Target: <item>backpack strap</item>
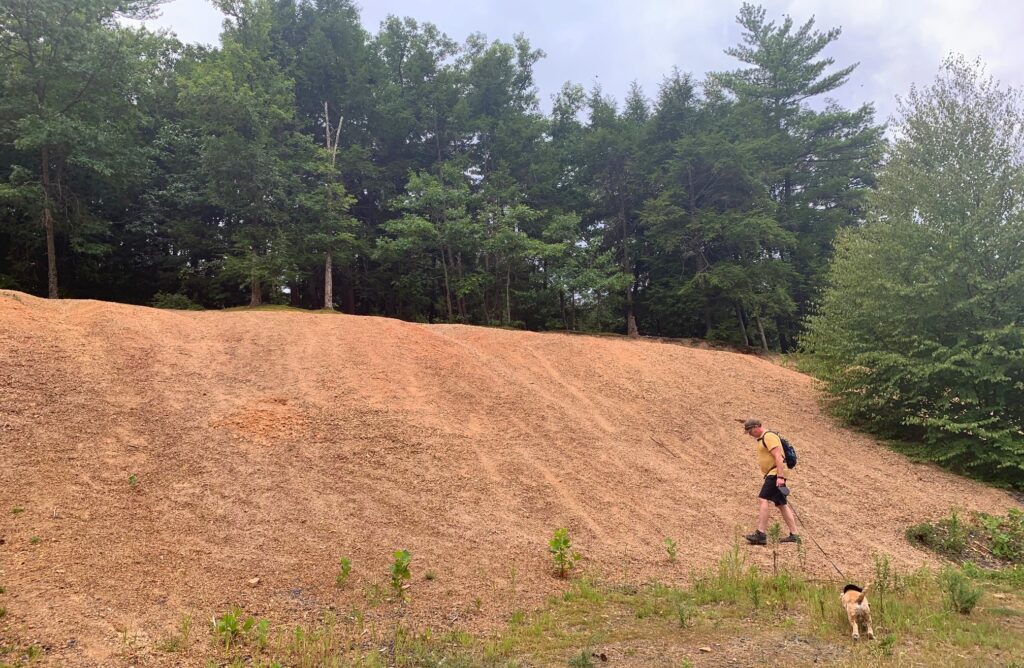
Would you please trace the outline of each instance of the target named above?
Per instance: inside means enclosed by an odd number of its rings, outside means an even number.
[[[764,436],[769,433],[773,433],[779,438],[780,444],[778,447],[782,449],[783,453],[783,461],[785,464],[785,449],[782,443],[782,438],[778,431],[770,430],[766,430],[757,440],[770,454],[772,449],[768,449],[764,441]],[[773,467],[776,476],[785,479],[780,470],[777,464]],[[767,478],[772,473],[770,472],[764,476]]]

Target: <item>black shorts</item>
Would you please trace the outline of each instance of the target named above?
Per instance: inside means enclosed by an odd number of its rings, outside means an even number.
[[[759,494],[758,498],[767,500],[773,503],[777,506],[782,506],[787,504],[787,498],[777,487],[777,475],[770,475],[765,478]]]

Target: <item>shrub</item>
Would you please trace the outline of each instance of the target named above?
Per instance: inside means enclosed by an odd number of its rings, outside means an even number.
[[[194,302],[186,295],[174,293],[157,292],[149,304],[156,308],[175,310],[202,310],[202,306]]]
[[[340,588],[345,584],[351,572],[352,566],[351,560],[347,557],[341,557],[339,560],[339,569],[336,578],[336,586]]]
[[[887,439],[903,442],[918,457],[1019,489],[1024,488],[1024,450],[1020,447],[1024,418],[1024,334],[1019,315],[1024,311],[1024,246],[1024,221],[1017,198],[1005,196],[1024,187],[1024,133],[1019,132],[1024,115],[1020,94],[1000,87],[977,66],[951,56],[932,86],[913,89],[902,105],[887,163],[872,197],[876,219],[840,232],[817,313],[809,318],[801,345],[834,401],[831,408],[840,416]]]
[[[391,579],[390,584],[396,595],[400,598],[404,598],[404,583],[411,579],[410,566],[412,556],[409,550],[396,550],[393,555],[394,560],[390,568]]]
[[[970,614],[982,596],[982,590],[972,585],[968,577],[958,569],[946,568],[940,575],[939,581],[948,606],[953,610],[963,615]]]
[[[977,517],[984,533],[989,542],[992,554],[1000,559],[1016,563],[1024,563],[1024,513],[1012,507],[1005,517],[996,516],[980,513]]]
[[[231,644],[239,637],[242,631],[242,612],[240,608],[232,607],[228,612],[219,617],[215,617],[212,623],[214,632],[221,640],[224,644],[225,650],[230,649]]]
[[[580,553],[572,551],[572,544],[566,528],[561,528],[556,530],[553,537],[549,542],[549,549],[559,576],[564,578],[575,566],[580,557]]]
[[[906,530],[906,538],[913,543],[918,543],[926,547],[935,549],[937,543],[935,527],[929,523],[922,523],[912,526]]]
[[[675,562],[677,559],[677,543],[672,538],[666,537],[663,542],[667,553],[671,562]]]

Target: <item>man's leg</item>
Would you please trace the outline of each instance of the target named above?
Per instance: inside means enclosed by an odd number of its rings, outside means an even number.
[[[757,528],[761,533],[766,533],[771,506],[771,504],[768,500],[759,498],[759,511]]]
[[[779,506],[780,511],[789,530],[790,534],[797,534],[797,529],[795,516],[791,508],[790,508],[788,504]]]

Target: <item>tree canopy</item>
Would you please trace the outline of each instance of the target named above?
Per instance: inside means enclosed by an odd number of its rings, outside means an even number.
[[[5,2],[0,113],[0,284],[42,294],[148,303],[158,295],[210,307],[277,302],[418,320],[710,338],[780,350],[792,348],[808,306],[820,287],[836,230],[860,222],[883,142],[869,106],[851,112],[820,100],[843,83],[854,65],[837,66],[821,54],[840,32],[767,20],[765,10],[744,4],[739,15],[744,41],[730,51],[742,68],[703,77],[671,71],[653,99],[636,86],[621,104],[601,91],[567,83],[546,114],[540,110],[533,70],[544,54],[520,34],[509,43],[473,33],[461,45],[428,23],[391,16],[371,34],[351,0],[218,0],[227,18],[218,48],[186,46],[165,35],[122,27],[117,18],[148,13],[156,3],[142,0]]]
[[[976,64],[950,57],[933,85],[913,89],[902,103],[894,141],[873,199],[874,218],[865,226],[841,234],[823,298],[803,340],[842,415],[889,438],[915,443],[918,454],[977,475],[1019,485],[1024,484],[1024,213],[1024,106],[1018,91],[1001,88]]]

